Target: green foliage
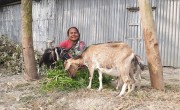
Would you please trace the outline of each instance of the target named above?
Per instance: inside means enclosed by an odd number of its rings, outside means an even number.
[[[6,73],[2,73],[8,75],[16,74],[20,74],[22,71],[22,56],[21,45],[17,44],[19,43],[14,42],[9,39],[8,38],[7,36],[3,35],[1,36],[0,37],[0,67],[2,68],[6,68],[7,72],[6,70]]]
[[[47,71],[46,77],[43,82],[42,89],[44,91],[60,90],[61,91],[69,91],[87,87],[89,80],[89,74],[87,69],[82,69],[77,72],[75,77],[72,78],[68,77],[66,71],[64,70],[63,63],[64,62],[61,61],[57,62],[56,67],[55,69],[51,69]],[[92,83],[92,88],[98,88],[99,86],[98,74],[96,70],[95,72]],[[103,84],[109,84],[112,78],[108,76],[103,76]]]

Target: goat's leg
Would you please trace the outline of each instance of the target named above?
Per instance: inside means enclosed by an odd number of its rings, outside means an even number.
[[[131,84],[126,85],[128,86],[128,92],[132,91],[131,90]]]
[[[123,84],[120,94],[117,96],[119,97],[123,96],[125,94],[127,87],[127,85],[129,90],[127,91],[130,91],[130,80],[131,82],[130,78],[131,79],[129,75],[130,70],[129,72],[128,69],[124,68],[120,68],[122,69],[118,71],[121,73],[120,75],[122,79],[123,83]]]
[[[133,72],[136,72],[132,70],[134,69],[130,69],[129,73],[130,79],[131,77],[130,84],[128,86],[128,93],[130,93],[130,92],[135,90],[135,81],[136,83],[135,78],[136,73]]]
[[[128,88],[128,93],[129,93],[135,90],[135,82],[136,82],[134,78],[134,75],[132,79],[131,77],[131,81],[129,83],[130,88]]]
[[[142,80],[141,76],[141,72],[140,68],[137,69],[139,69],[136,76],[137,78],[137,82],[136,86],[137,84],[137,89],[139,90],[141,86],[141,78]]]
[[[89,89],[91,89],[92,81],[94,72],[94,68],[89,68],[88,67],[90,76],[89,79],[89,85],[86,87]]]
[[[125,83],[123,84],[120,94],[116,97],[122,97],[125,93],[127,87],[127,83]]]
[[[120,77],[119,79],[118,77],[117,82],[116,90],[118,90],[120,85]]]
[[[117,83],[116,90],[118,90],[120,86],[120,84],[123,84],[123,82],[121,78],[122,77],[118,77],[117,79]]]
[[[129,81],[128,81],[124,83],[120,92],[118,96],[116,97],[121,97],[128,94],[133,90],[129,88],[131,87],[131,85]],[[128,86],[128,92],[125,94],[127,88]]]
[[[39,67],[41,67],[44,62],[43,58],[41,58],[39,62]]]
[[[128,94],[133,91],[134,91],[135,87],[135,83],[130,83],[129,81],[128,85],[128,89],[127,94]]]
[[[99,75],[99,86],[98,91],[101,91],[103,89],[102,82],[102,73],[99,69],[98,71]]]
[[[131,80],[127,81],[128,85],[128,90],[127,94],[128,94],[133,91],[135,90],[135,76],[133,72],[131,75],[130,73],[130,79]]]

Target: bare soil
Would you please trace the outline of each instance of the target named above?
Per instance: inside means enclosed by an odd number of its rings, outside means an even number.
[[[60,92],[56,91],[45,93],[40,92],[41,80],[30,82],[25,81],[22,76],[22,74],[16,75],[6,75],[6,70],[1,68],[0,69],[0,110],[180,110],[180,69],[167,68],[163,68],[163,74],[165,86],[165,91],[159,91],[152,88],[151,89],[149,74],[148,70],[143,71],[142,76],[142,85],[141,89],[133,92],[127,96],[119,98],[114,96],[119,92],[112,88],[104,88],[103,91],[99,92],[93,88],[92,90],[82,89],[70,92]]]

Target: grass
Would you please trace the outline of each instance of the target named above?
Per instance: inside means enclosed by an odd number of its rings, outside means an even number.
[[[49,69],[46,74],[45,77],[44,81],[43,79],[41,90],[45,92],[48,91],[58,90],[63,91],[69,91],[76,90],[82,88],[86,88],[88,84],[89,80],[89,76],[88,71],[87,69],[82,69],[77,72],[75,77],[73,78],[68,77],[66,71],[64,70],[63,63],[64,62],[61,61],[57,62],[56,67],[55,69]],[[98,74],[96,70],[95,72],[92,83],[92,88],[98,88],[99,85]],[[109,76],[103,76],[103,84],[110,84],[110,82],[112,78]]]

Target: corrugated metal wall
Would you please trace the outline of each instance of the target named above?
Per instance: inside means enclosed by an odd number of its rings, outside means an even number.
[[[156,13],[157,30],[159,46],[161,55],[162,62],[164,65],[171,66],[176,66],[180,67],[180,0],[158,0],[158,5]]]
[[[145,47],[143,34],[143,30],[141,22],[141,18],[139,12],[139,5],[137,0],[127,0],[126,4],[126,8],[125,12],[126,10],[125,21],[125,32],[124,37],[125,37],[124,41],[131,45],[131,46],[135,52],[136,53],[141,56],[142,56],[145,61],[146,62],[147,62],[146,59]],[[150,0],[151,7],[152,5],[154,19],[155,19],[155,15],[157,6],[157,0]]]
[[[47,44],[46,41],[50,40],[54,40],[57,37],[59,37],[54,33],[58,31],[56,29],[59,27],[56,27],[55,12],[55,2],[52,0],[43,0],[40,2],[33,2],[33,11],[32,9],[33,15],[32,13],[33,19],[33,35],[34,45],[35,49],[42,51],[46,48]]]
[[[46,47],[46,40],[55,40],[55,45],[58,45],[59,42],[67,38],[66,32],[69,27],[74,26],[78,27],[80,31],[81,35],[81,39],[87,43],[87,45],[104,42],[111,41],[123,41],[128,43],[133,49],[136,53],[143,57],[146,62],[144,42],[142,31],[142,27],[139,12],[138,4],[137,0],[42,0],[38,2],[33,1],[33,37],[35,49],[43,51]],[[150,0],[153,11],[154,17],[156,22],[159,46],[162,62],[164,66],[169,66],[180,67],[180,28],[180,0]],[[13,39],[19,41],[20,39],[20,5],[16,5],[0,8],[0,27],[1,31],[0,34],[7,34]],[[12,24],[18,27],[16,28],[12,28]]]
[[[21,17],[20,10],[20,5],[15,5],[11,6],[0,8],[0,36],[3,35],[10,37],[10,39],[14,40],[15,41],[20,42],[21,39],[20,34],[21,36],[20,30],[21,32],[21,20],[20,15]]]

